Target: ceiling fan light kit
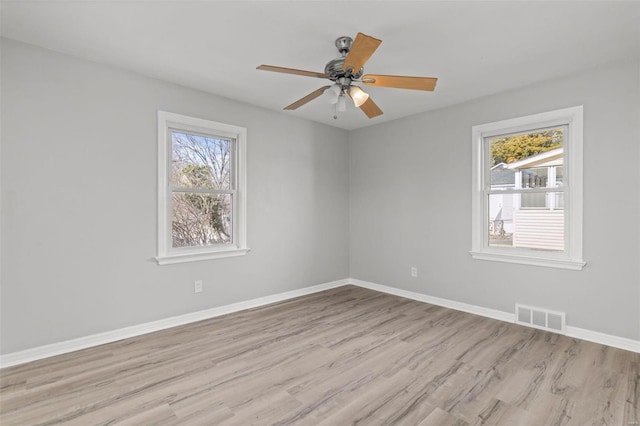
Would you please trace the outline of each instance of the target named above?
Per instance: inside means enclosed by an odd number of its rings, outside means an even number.
[[[336,104],[340,95],[342,91],[341,87],[339,85],[335,84],[323,91],[323,96],[327,101],[330,104]]]
[[[357,86],[351,86],[349,93],[350,96],[354,102],[355,107],[359,107],[365,102],[366,102],[369,97],[370,96],[359,87]]]
[[[341,56],[328,62],[323,73],[266,65],[261,65],[256,68],[261,70],[328,79],[335,83],[330,86],[325,86],[315,91],[284,108],[286,110],[294,110],[316,98],[322,95],[330,104],[335,105],[336,113],[333,118],[337,118],[337,112],[346,111],[346,98],[347,94],[353,101],[355,106],[360,108],[370,119],[383,114],[382,110],[375,104],[369,95],[360,87],[352,83],[361,83],[368,86],[399,88],[414,90],[433,91],[438,78],[382,75],[364,75],[364,65],[383,41],[359,32],[354,40],[346,35],[336,39],[335,44]]]

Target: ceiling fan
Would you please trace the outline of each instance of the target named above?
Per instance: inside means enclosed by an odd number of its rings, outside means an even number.
[[[364,65],[383,41],[362,33],[358,33],[355,39],[345,36],[336,39],[335,44],[342,57],[327,62],[324,73],[267,65],[260,65],[256,69],[319,78],[325,78],[331,80],[334,84],[322,87],[291,104],[284,108],[284,110],[294,110],[316,98],[322,95],[331,103],[335,105],[336,113],[346,111],[346,97],[349,96],[353,101],[370,119],[384,114],[367,93],[353,83],[361,83],[368,86],[386,87],[430,91],[435,89],[437,78],[429,77],[422,77],[364,74]]]

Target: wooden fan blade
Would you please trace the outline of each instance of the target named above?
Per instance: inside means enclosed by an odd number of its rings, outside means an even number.
[[[327,74],[323,73],[308,71],[282,67],[267,65],[260,65],[255,69],[262,70],[276,72],[291,74],[320,78],[326,78],[330,77]]]
[[[394,76],[385,75],[364,75],[362,78],[362,83],[369,86],[375,86],[397,88],[416,90],[433,91],[437,82],[437,78],[427,77]]]
[[[323,94],[326,89],[331,86],[324,86],[293,103],[284,108],[284,110],[294,110],[316,98]]]
[[[345,59],[343,65],[343,72],[350,68],[356,73],[361,69],[378,47],[383,42],[380,40],[369,36],[362,33],[358,33],[352,45],[350,50]]]
[[[369,97],[366,102],[363,103],[360,107],[360,108],[369,118],[373,118],[383,114],[383,112],[373,100]]]

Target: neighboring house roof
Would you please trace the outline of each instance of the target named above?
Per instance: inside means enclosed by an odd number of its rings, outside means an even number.
[[[544,152],[506,165],[508,169],[517,170],[517,169],[537,167],[554,166],[563,165],[563,147]]]
[[[491,186],[502,185],[509,185],[513,186],[515,179],[515,171],[506,169],[502,170],[498,169],[491,172]]]
[[[492,167],[491,166],[491,170],[505,168],[507,165],[507,163],[503,162],[500,163]]]
[[[507,168],[508,164],[504,163],[500,163],[491,168],[491,186],[504,185],[514,186],[515,178],[515,171]]]
[[[511,187],[515,186],[515,174],[517,170],[538,167],[546,167],[563,165],[563,147],[552,150],[535,155],[509,164],[502,162],[496,165],[491,168],[491,187],[502,186],[507,186]]]

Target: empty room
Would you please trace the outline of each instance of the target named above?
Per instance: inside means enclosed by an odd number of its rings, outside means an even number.
[[[0,0],[0,423],[4,425],[377,425],[640,426],[640,1],[72,1]]]

